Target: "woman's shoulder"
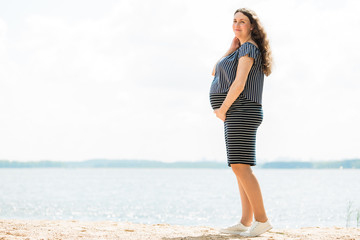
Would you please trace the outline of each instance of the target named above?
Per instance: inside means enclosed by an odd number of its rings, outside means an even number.
[[[255,42],[251,41],[248,41],[246,42],[239,46],[241,47],[238,48],[254,48],[258,50],[259,50],[259,48],[257,44]]]
[[[260,55],[260,51],[256,44],[257,43],[254,43],[249,41],[244,43],[238,48],[239,55],[238,56],[239,59],[242,56],[248,55],[248,56],[253,58],[255,59]]]

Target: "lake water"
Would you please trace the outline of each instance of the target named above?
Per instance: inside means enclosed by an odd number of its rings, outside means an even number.
[[[224,227],[238,222],[241,217],[241,203],[235,176],[230,169],[128,169],[121,168],[80,169],[46,168],[48,169],[0,169],[0,219],[61,219],[94,220],[129,221],[137,223],[164,223],[184,225],[203,225],[217,227]],[[350,215],[349,226],[357,227],[356,209],[360,209],[360,170],[356,169],[324,169],[318,170],[310,169],[258,169],[254,167],[253,171],[257,177],[260,184],[268,217],[275,228],[294,228],[310,226],[346,226],[347,210],[350,200],[354,212]]]

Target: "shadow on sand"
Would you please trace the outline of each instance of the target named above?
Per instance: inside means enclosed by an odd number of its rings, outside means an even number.
[[[243,239],[241,240],[247,239],[251,239],[251,238],[239,236],[240,235],[220,234],[204,234],[206,235],[197,236],[193,236],[175,237],[170,238],[166,237],[162,238],[162,240],[225,240],[232,239],[230,240]]]
[[[248,237],[242,236],[235,234],[206,234],[199,236],[193,236],[173,237],[164,237],[160,239],[163,240],[230,240],[228,239],[234,240],[239,239],[244,240],[249,239],[247,240],[256,239],[260,240],[263,239],[276,239],[276,236],[280,236],[284,237],[284,233],[283,232],[273,231],[269,231],[266,236],[262,235],[263,236],[252,237]],[[268,236],[269,232],[272,236]]]

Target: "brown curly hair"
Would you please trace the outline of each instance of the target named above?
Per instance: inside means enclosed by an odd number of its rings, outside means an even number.
[[[262,25],[258,17],[255,12],[247,8],[240,8],[235,11],[234,16],[237,12],[241,12],[249,18],[251,24],[253,24],[253,29],[251,33],[252,38],[257,44],[258,45],[261,52],[262,60],[262,65],[263,73],[267,76],[271,75],[272,63],[273,61],[270,47],[268,38],[263,26]]]

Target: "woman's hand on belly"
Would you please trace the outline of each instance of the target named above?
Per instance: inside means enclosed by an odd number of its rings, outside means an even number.
[[[226,118],[226,113],[222,108],[218,108],[214,110],[215,115],[216,113],[216,117],[217,117],[223,121],[224,122]]]

